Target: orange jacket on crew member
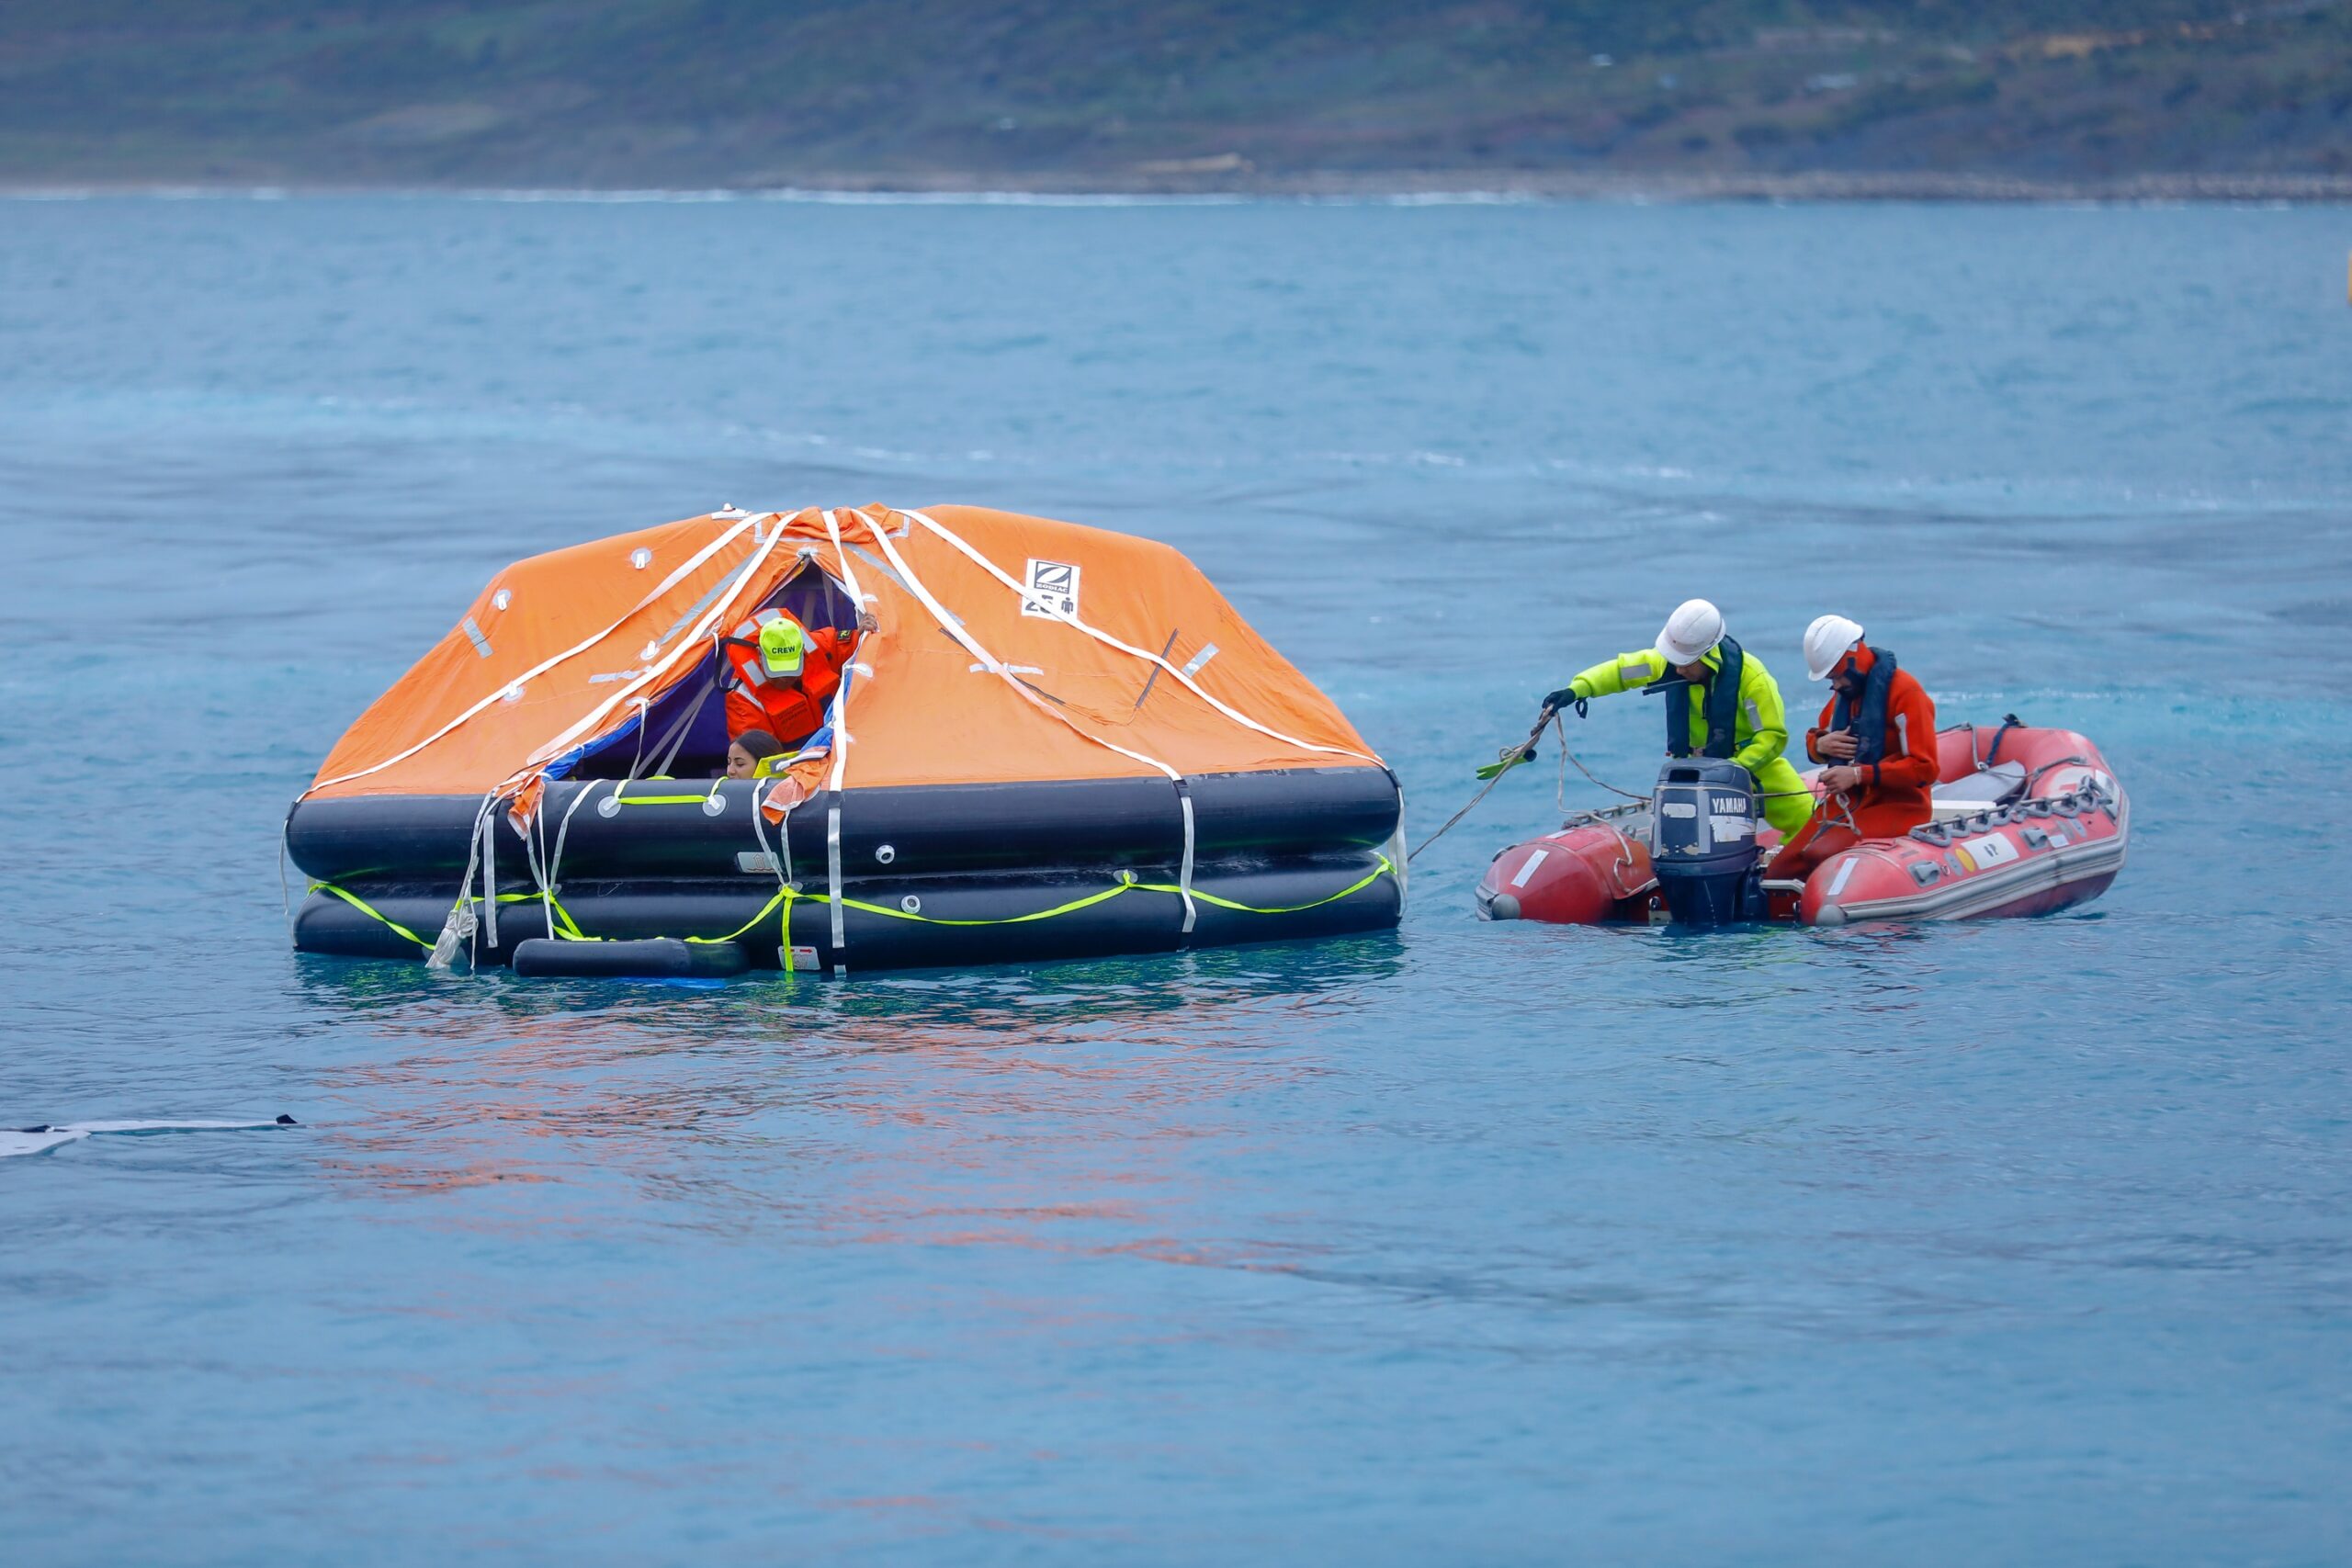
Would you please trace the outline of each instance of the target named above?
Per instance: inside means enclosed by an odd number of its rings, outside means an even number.
[[[1886,685],[1881,756],[1875,761],[1853,762],[1864,775],[1862,784],[1846,794],[1859,831],[1864,837],[1897,836],[1931,819],[1930,795],[1939,773],[1934,704],[1923,686],[1908,671],[1896,667]],[[1834,691],[1816,725],[1805,734],[1806,753],[1815,761],[1834,764],[1841,761],[1818,750],[1819,739],[1835,728],[1841,695]],[[1843,660],[1867,683],[1880,653],[1866,645],[1856,649]],[[1868,705],[1858,693],[1851,707],[1858,720]]]
[[[765,728],[787,749],[797,747],[823,725],[826,705],[840,688],[842,666],[847,663],[857,641],[857,634],[829,627],[804,627],[804,667],[797,679],[767,674],[755,644],[759,625],[780,613],[770,609],[739,627],[724,649],[732,677],[725,699],[728,732],[731,738],[752,728]]]

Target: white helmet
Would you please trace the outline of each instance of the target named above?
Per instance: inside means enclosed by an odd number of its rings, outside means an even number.
[[[1672,665],[1690,664],[1716,647],[1725,634],[1722,615],[1713,604],[1701,598],[1685,601],[1671,613],[1655,642],[1656,650]]]
[[[1810,679],[1816,681],[1825,680],[1848,651],[1863,639],[1864,628],[1853,620],[1833,614],[1822,615],[1814,620],[1804,633],[1803,646],[1804,659]]]

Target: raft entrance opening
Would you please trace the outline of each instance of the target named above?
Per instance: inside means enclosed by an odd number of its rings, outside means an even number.
[[[719,680],[723,668],[716,644],[707,645],[692,671],[655,700],[641,719],[630,720],[584,747],[568,765],[549,769],[549,776],[577,779],[621,779],[656,777],[707,780],[723,774],[729,737]],[[809,628],[854,629],[858,610],[847,588],[811,561],[807,559],[770,594],[742,614],[745,620],[766,608],[781,609]]]

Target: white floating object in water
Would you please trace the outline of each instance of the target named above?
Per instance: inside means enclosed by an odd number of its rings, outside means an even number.
[[[0,1132],[0,1157],[38,1154],[100,1134],[153,1134],[204,1131],[259,1129],[299,1124],[288,1115],[280,1115],[272,1121],[162,1121],[154,1120],[103,1121],[55,1125],[46,1124]]]

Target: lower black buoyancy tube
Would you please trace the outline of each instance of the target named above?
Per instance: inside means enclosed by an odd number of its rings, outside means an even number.
[[[1837,692],[1830,731],[1845,730],[1853,736],[1856,747],[1849,762],[1855,766],[1867,766],[1883,761],[1886,714],[1892,680],[1898,665],[1893,653],[1872,647],[1873,663],[1858,699],[1853,692],[1842,687]]]
[[[1720,760],[1731,758],[1736,752],[1736,728],[1744,660],[1743,651],[1736,641],[1725,635],[1716,646],[1720,664],[1704,686],[1703,710],[1709,736],[1701,755]],[[1690,683],[1669,671],[1668,674],[1646,689],[1667,693],[1668,754],[1682,759],[1693,755],[1688,699],[1679,689]]]

